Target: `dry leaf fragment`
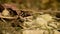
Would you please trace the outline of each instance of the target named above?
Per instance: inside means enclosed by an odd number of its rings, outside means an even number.
[[[10,16],[10,14],[8,10],[6,8],[4,11],[3,9],[2,15],[5,16]]]

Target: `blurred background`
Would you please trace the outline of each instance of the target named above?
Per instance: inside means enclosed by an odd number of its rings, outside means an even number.
[[[60,0],[0,0],[0,1],[1,4],[6,3],[13,3],[17,4],[18,8],[31,8],[32,10],[32,8],[40,10],[40,9],[47,10],[45,9],[50,9],[50,8],[54,10],[57,10],[55,9],[59,10],[60,8]]]

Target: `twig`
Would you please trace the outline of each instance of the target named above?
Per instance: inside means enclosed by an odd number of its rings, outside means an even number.
[[[17,19],[18,17],[19,16],[15,17],[10,17],[0,16],[0,18],[12,19]]]
[[[1,20],[5,23],[7,23],[2,17]]]

